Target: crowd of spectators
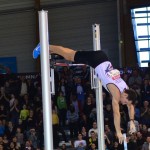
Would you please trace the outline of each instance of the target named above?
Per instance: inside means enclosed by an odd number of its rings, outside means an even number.
[[[87,150],[94,150],[98,149],[98,139],[96,105],[95,91],[91,89],[90,78],[90,68],[86,66],[71,67],[73,68],[63,67],[59,69],[55,69],[55,95],[52,95],[51,103],[52,105],[52,114],[53,140],[54,149],[68,150],[66,149]],[[41,80],[40,77],[33,80],[32,79],[28,79],[24,76],[13,78],[11,77],[0,79],[0,150],[40,150],[44,149],[43,121],[42,98]],[[127,106],[120,106],[121,120],[121,128],[123,133],[127,133],[127,142],[128,150],[148,150],[150,143],[150,73],[149,68],[145,71],[139,68],[132,69],[132,72],[125,68],[121,74],[122,78],[125,80],[129,87],[134,89],[137,93],[138,97],[135,106],[135,122],[137,133],[130,135],[128,132],[130,123],[129,121]],[[113,114],[111,102],[111,95],[103,88],[103,98],[104,120],[104,137],[106,150],[124,150],[123,144],[119,144],[115,131],[113,120]],[[65,144],[69,142],[71,143],[70,148]],[[69,137],[66,133],[66,130],[69,130]],[[60,144],[62,140],[65,143]]]

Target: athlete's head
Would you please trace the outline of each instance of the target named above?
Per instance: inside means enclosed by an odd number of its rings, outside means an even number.
[[[132,104],[134,105],[137,99],[137,95],[135,91],[132,89],[125,89],[123,93],[121,95],[121,99],[120,100],[121,104],[125,105]]]

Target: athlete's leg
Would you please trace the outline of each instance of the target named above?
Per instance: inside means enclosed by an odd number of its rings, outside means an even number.
[[[108,61],[108,59],[106,55],[103,51],[76,51],[72,49],[63,47],[61,46],[50,45],[50,50],[51,54],[55,53],[56,54],[63,56],[65,59],[71,61],[75,61],[77,63],[87,64],[88,65],[94,68],[95,68],[100,64],[106,61]]]
[[[74,58],[76,51],[72,49],[63,47],[62,46],[50,45],[50,53],[53,54],[57,54],[65,58],[66,60],[71,61],[73,62],[74,60]]]

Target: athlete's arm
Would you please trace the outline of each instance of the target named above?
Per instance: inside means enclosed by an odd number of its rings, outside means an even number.
[[[118,139],[119,139],[119,143],[122,143],[123,139],[123,136],[121,132],[120,121],[120,114],[119,107],[120,109],[119,105],[118,100],[117,101],[114,97],[112,100],[113,113],[114,117],[114,123],[117,135]]]
[[[127,104],[128,110],[130,121],[130,131],[128,132],[132,133],[136,131],[134,121],[134,113],[135,115],[134,106],[131,104],[129,104],[128,106]]]
[[[108,84],[107,86],[112,96],[112,104],[114,119],[114,123],[118,139],[119,139],[119,143],[122,143],[124,139],[122,133],[121,134],[120,119],[120,109],[119,104],[120,96],[120,92],[116,86],[112,84]]]

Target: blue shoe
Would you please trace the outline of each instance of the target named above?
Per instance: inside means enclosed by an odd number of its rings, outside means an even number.
[[[37,59],[40,54],[40,42],[33,51],[33,58],[36,59]]]

